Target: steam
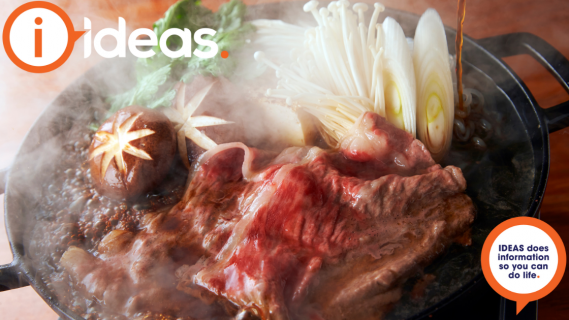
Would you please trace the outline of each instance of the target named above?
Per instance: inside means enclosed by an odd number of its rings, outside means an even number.
[[[40,127],[26,140],[26,148],[13,172],[13,194],[21,194],[28,202],[21,205],[20,212],[13,211],[9,220],[13,233],[27,235],[22,241],[27,249],[27,257],[33,260],[36,267],[46,270],[44,280],[49,291],[55,292],[64,303],[80,305],[83,311],[89,308],[84,299],[68,297],[68,284],[75,275],[70,270],[66,273],[61,265],[54,265],[47,261],[53,258],[57,261],[69,246],[82,247],[82,240],[97,243],[114,227],[113,222],[127,215],[164,219],[165,214],[125,208],[125,204],[113,202],[98,195],[88,183],[89,176],[82,177],[81,159],[87,159],[86,150],[90,142],[89,131],[86,126],[93,120],[102,121],[105,104],[103,97],[128,90],[133,83],[132,59],[105,60],[93,53],[87,60],[83,58],[83,40],[79,39],[68,61],[60,68],[48,74],[33,75],[18,69],[3,54],[0,61],[2,69],[13,75],[1,77],[0,133],[5,132],[0,138],[10,137],[10,141],[22,141],[25,133],[42,111],[51,103],[50,110],[41,118]],[[216,128],[206,134],[219,143],[242,141],[249,146],[278,152],[288,146],[305,144],[300,124],[290,109],[264,97],[265,90],[277,84],[273,71],[260,69],[253,58],[254,51],[266,49],[253,46],[256,39],[252,38],[249,46],[238,52],[230,52],[243,63],[231,79],[221,79],[214,87],[215,93],[206,97],[203,104],[204,108],[196,111],[196,115],[207,114],[236,123]],[[62,6],[72,19],[77,30],[82,30],[84,16],[92,21],[91,40],[101,28],[117,28],[117,17],[125,13],[135,12],[134,16],[123,16],[127,23],[127,34],[137,27],[149,27],[167,8],[155,9],[157,13],[152,19],[140,16],[148,22],[141,26],[132,23],[137,20],[136,12],[144,12],[140,4],[130,2],[116,4],[117,16],[108,15],[112,8],[101,8],[99,3],[72,2]],[[308,25],[302,19],[309,20],[298,3],[281,5],[278,10],[265,11],[252,8],[249,19],[262,18],[281,19],[287,22]],[[0,166],[8,165],[15,156],[19,142],[9,145],[1,144]],[[187,86],[186,96],[188,100],[213,79],[199,77]],[[164,283],[172,283],[172,270],[158,269],[156,279],[165,279]],[[129,261],[143,268],[155,258],[140,256],[138,260]],[[104,38],[103,48],[110,49],[115,46],[114,38]],[[76,83],[77,77],[94,67],[83,84]],[[80,230],[96,241],[76,238]],[[86,254],[99,258],[101,253],[88,249]],[[82,292],[87,296],[98,296],[96,292]],[[83,212],[89,209],[93,214],[85,216]],[[10,129],[19,131],[17,139]],[[174,264],[168,257],[163,262]],[[64,95],[53,101],[65,89]],[[25,213],[37,215],[28,218]],[[131,279],[136,282],[144,279]],[[60,164],[64,169],[58,170]]]
[[[77,78],[103,59],[94,54],[88,59],[83,59],[83,39],[80,39],[76,44],[73,52],[68,61],[56,70],[43,74],[33,74],[22,70],[15,66],[8,58],[1,43],[0,68],[2,75],[0,79],[0,169],[10,166],[14,160],[19,147],[26,133],[41,113],[63,90],[76,81]],[[116,20],[112,22],[111,17],[98,15],[102,13],[101,8],[96,9],[97,4],[85,2],[54,1],[68,13],[72,20],[76,30],[83,30],[83,17],[88,16],[93,20],[93,32],[116,24]],[[10,13],[18,7],[29,1],[17,0],[3,3],[4,8],[0,13],[0,21],[6,21]],[[112,44],[105,43],[106,47]]]
[[[147,211],[141,213],[141,209],[127,208],[125,204],[113,202],[98,195],[89,183],[89,176],[82,167],[90,140],[88,123],[104,120],[105,97],[128,90],[134,83],[133,58],[106,60],[93,53],[88,60],[83,58],[83,39],[76,43],[73,54],[62,67],[48,74],[32,75],[18,69],[3,55],[0,62],[5,69],[17,77],[2,77],[1,87],[3,103],[0,110],[1,130],[14,129],[14,123],[21,124],[19,141],[13,145],[11,152],[2,152],[1,165],[8,165],[16,155],[19,142],[46,106],[51,105],[26,141],[25,148],[12,172],[11,194],[24,196],[27,202],[17,205],[9,218],[12,234],[25,235],[25,239],[15,239],[25,245],[27,258],[33,260],[33,265],[44,272],[44,281],[48,291],[54,292],[64,305],[78,305],[83,312],[89,308],[84,298],[69,296],[68,283],[72,281],[73,273],[57,263],[69,246],[84,247],[82,241],[97,243],[113,228],[123,228],[120,221],[118,226],[112,225],[122,217],[138,215],[142,218]],[[258,102],[255,87],[261,84],[262,77],[242,84],[236,78],[231,81],[223,79],[216,84],[215,93],[205,98],[203,110],[198,110],[196,114],[205,113],[235,122],[227,131],[214,131],[207,135],[218,138],[215,142],[246,141],[248,145],[266,149],[279,150],[292,144],[279,138],[282,134],[281,117],[271,117],[264,106]],[[117,19],[95,15],[102,10],[95,5],[75,2],[63,8],[71,17],[77,29],[82,30],[84,16],[92,21],[92,36],[103,28],[117,28]],[[198,78],[188,85],[187,95],[188,99],[204,85],[210,82],[212,78]],[[156,279],[164,279],[163,283],[174,283],[172,270],[159,269]],[[135,28],[150,25],[138,26],[130,23],[132,17],[125,17],[127,24],[127,35]],[[104,48],[111,49],[115,46],[114,39],[105,37]],[[154,257],[142,257],[132,263],[151,263]],[[88,297],[96,292],[85,292],[78,285],[77,289]],[[95,256],[101,254],[93,250],[87,250],[85,254]],[[164,13],[165,9],[158,11],[152,22]],[[86,79],[76,80],[84,72],[88,72]],[[162,260],[168,265],[174,265],[173,261]],[[12,100],[14,105],[25,107],[9,107]],[[16,140],[12,135],[6,134],[12,140]],[[143,291],[134,295],[145,295]],[[198,305],[190,307],[198,310]],[[63,95],[55,99],[63,91]]]
[[[12,200],[8,220],[13,243],[23,243],[27,249],[25,259],[36,258],[34,266],[47,271],[44,280],[57,271],[45,263],[45,258],[55,254],[61,254],[61,248],[51,244],[50,239],[68,236],[63,242],[72,242],[68,235],[75,234],[73,223],[82,208],[91,204],[84,186],[63,191],[55,177],[75,177],[81,165],[80,159],[65,159],[65,150],[84,147],[90,143],[89,136],[85,137],[85,126],[92,117],[94,109],[102,109],[103,100],[96,96],[94,88],[87,83],[78,88],[76,79],[103,60],[96,54],[87,59],[83,59],[83,38],[75,44],[74,51],[66,63],[56,70],[46,74],[32,74],[18,68],[8,59],[4,49],[0,49],[0,68],[2,75],[0,79],[0,168],[12,166],[10,192]],[[91,18],[94,34],[103,28],[116,27],[118,12],[101,6],[112,2],[55,1],[71,18],[76,30],[83,30],[83,17]],[[101,78],[108,81],[104,90],[124,81],[123,69],[99,70],[90,75],[91,81],[105,85]],[[2,1],[3,8],[0,12],[0,20],[3,26],[12,10],[29,1]],[[51,106],[35,127],[35,131],[27,137],[25,149],[20,155],[17,164],[13,163],[24,138],[34,123],[48,106]],[[48,283],[46,288],[63,298],[68,290],[60,283]],[[64,210],[54,205],[52,212],[46,212],[48,208],[38,208],[39,201],[45,201],[51,204],[66,203],[69,208]],[[63,171],[54,171],[61,162],[66,160],[76,161],[76,165]],[[58,130],[66,129],[72,118],[78,123],[67,134],[51,137]],[[131,15],[131,21],[151,20],[144,25],[149,26],[166,9],[156,12],[156,17],[136,19],[136,15]],[[104,47],[113,46],[112,39],[105,39]],[[64,97],[55,100],[65,90]],[[26,201],[20,202],[16,199],[25,197]],[[138,26],[129,23],[130,28]],[[77,174],[77,184],[81,182]]]
[[[76,194],[61,195],[63,191],[58,189],[44,190],[38,182],[48,180],[55,160],[62,155],[65,139],[76,139],[79,144],[70,148],[83,148],[90,143],[84,127],[92,118],[92,107],[102,113],[105,95],[124,91],[132,85],[133,75],[129,66],[134,61],[127,58],[113,64],[114,68],[98,68],[90,74],[90,80],[85,87],[76,87],[70,90],[71,99],[59,99],[54,105],[59,117],[66,114],[77,121],[70,133],[55,139],[47,139],[51,128],[44,128],[45,135],[38,134],[31,136],[28,146],[40,141],[42,146],[36,150],[32,149],[20,159],[21,163],[13,178],[19,182],[16,190],[38,201],[48,196],[55,202],[65,199],[72,203],[72,207],[39,219],[36,228],[27,232],[32,236],[23,243],[35,242],[37,251],[30,254],[37,256],[54,253],[56,247],[39,245],[50,232],[70,232],[71,226],[63,223],[70,217],[77,217],[80,210],[105,200],[89,198],[89,191],[78,189]],[[195,114],[205,113],[236,123],[208,133],[217,143],[244,141],[250,146],[277,151],[294,144],[302,144],[304,137],[297,135],[300,124],[284,106],[272,101],[263,100],[266,89],[276,86],[276,79],[273,72],[265,69],[254,61],[253,52],[264,49],[253,46],[256,40],[252,37],[250,44],[240,51],[229,53],[236,56],[241,63],[232,78],[219,81],[215,88],[215,94],[207,97],[203,109]],[[0,168],[10,165],[26,133],[43,110],[64,90],[75,82],[77,77],[104,60],[95,53],[88,59],[83,59],[83,39],[76,43],[74,51],[69,60],[60,68],[48,74],[31,74],[16,68],[4,53],[0,55],[0,138]],[[108,1],[104,2],[62,1],[57,2],[71,17],[77,30],[82,30],[84,16],[92,20],[92,36],[103,28],[117,28],[117,16],[125,17],[127,25],[127,36],[134,28],[151,27],[151,23],[161,16],[168,6],[165,2]],[[277,10],[251,8],[249,19],[261,18],[280,19],[286,22],[307,25],[311,17],[302,12],[302,3],[280,3]],[[504,32],[477,20],[477,12],[469,12],[465,27],[466,34],[476,38]],[[420,14],[432,5],[425,1],[392,1],[381,1],[388,7]],[[446,7],[437,8],[446,25],[454,26],[456,10],[453,2]],[[187,99],[213,79],[207,78],[197,78],[194,83],[188,84]],[[33,202],[20,212],[12,212],[11,225],[17,225],[17,219],[25,219],[24,212],[38,212]],[[14,1],[0,12],[0,21],[5,21],[11,11],[26,1]],[[515,12],[509,8],[500,9],[502,20],[518,21],[519,17],[507,12]],[[110,220],[124,209],[118,205],[101,214]],[[205,0],[203,5],[212,9],[217,8],[221,2]],[[56,285],[49,288],[64,296],[66,291],[65,287]],[[103,48],[112,48],[115,44],[113,38],[105,38]],[[58,173],[66,176],[77,175],[80,163],[73,170]],[[564,39],[563,30],[553,30],[552,38]],[[276,115],[266,108],[272,104],[282,112]],[[270,2],[264,0],[244,2],[249,5]],[[55,230],[50,227],[53,221],[63,222]],[[403,26],[408,36],[416,28]],[[55,114],[48,114],[46,119],[57,122]],[[385,13],[380,16],[379,21],[384,21]],[[94,228],[97,224],[102,219],[93,221]],[[130,70],[131,74],[125,74],[125,70]]]

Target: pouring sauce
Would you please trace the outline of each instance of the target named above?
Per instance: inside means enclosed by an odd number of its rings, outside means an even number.
[[[463,101],[462,78],[462,65],[461,60],[462,56],[463,36],[463,25],[465,17],[465,8],[466,0],[458,0],[457,19],[457,30],[455,42],[456,56],[456,70],[457,82],[458,102],[458,106],[459,110],[463,111],[464,110],[463,106],[464,102]]]

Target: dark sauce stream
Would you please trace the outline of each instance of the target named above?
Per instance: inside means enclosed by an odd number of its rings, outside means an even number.
[[[465,8],[466,0],[458,0],[457,17],[457,30],[455,42],[456,56],[456,70],[457,82],[458,102],[458,106],[459,110],[464,111],[463,103],[464,104],[463,100],[462,77],[462,58],[463,36],[463,27],[465,16]]]

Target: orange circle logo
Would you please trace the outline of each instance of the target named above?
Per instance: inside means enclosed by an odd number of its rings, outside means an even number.
[[[566,266],[566,253],[564,245],[558,233],[546,223],[538,219],[527,217],[519,217],[507,220],[496,227],[488,236],[483,246],[481,261],[483,273],[490,286],[499,294],[508,299],[516,302],[517,314],[530,302],[543,298],[556,288],[564,274]]]
[[[20,6],[10,15],[5,24],[3,32],[3,45],[8,56],[15,65],[26,71],[34,73],[45,73],[57,69],[68,59],[72,52],[76,42],[86,31],[75,31],[74,27],[70,18],[61,8],[54,4],[42,1],[33,1]]]

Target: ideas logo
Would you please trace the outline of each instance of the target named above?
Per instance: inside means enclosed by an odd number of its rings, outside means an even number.
[[[4,27],[3,34],[3,45],[8,56],[15,65],[26,71],[36,73],[45,73],[56,69],[64,63],[70,56],[76,41],[83,35],[85,31],[75,31],[70,18],[62,9],[51,3],[40,1],[27,3],[17,8],[9,17]]]
[[[33,1],[25,4],[17,8],[9,17],[5,24],[2,38],[5,51],[12,62],[21,69],[34,73],[45,73],[55,70],[67,61],[75,46],[75,42],[85,34],[84,41],[84,58],[91,56],[91,31],[76,31],[69,16],[57,5],[42,1]],[[126,23],[123,18],[119,18],[119,29],[106,28],[97,33],[94,38],[94,48],[99,55],[105,58],[126,57]],[[170,58],[191,57],[192,53],[191,47],[192,39],[191,31],[172,28],[165,31],[160,38],[160,46],[164,54]],[[150,29],[141,28],[132,32],[128,39],[128,48],[133,55],[139,58],[148,58],[156,54],[153,50],[143,51],[139,50],[136,46],[158,46],[158,40],[156,34]],[[196,31],[194,35],[194,40],[197,44],[211,48],[207,51],[194,50],[193,54],[202,59],[213,58],[218,52],[218,45],[213,41],[201,38],[205,35],[215,36],[216,31],[208,28],[203,28]],[[166,45],[168,38],[173,35],[179,36],[182,40],[183,46],[177,50],[172,50]],[[106,50],[102,48],[102,39],[106,36],[113,36],[117,41],[117,47],[112,50]],[[91,30],[91,22],[88,18],[84,18],[84,29]],[[145,36],[149,39],[136,39],[141,35]],[[222,57],[226,59],[227,55],[224,50]]]

